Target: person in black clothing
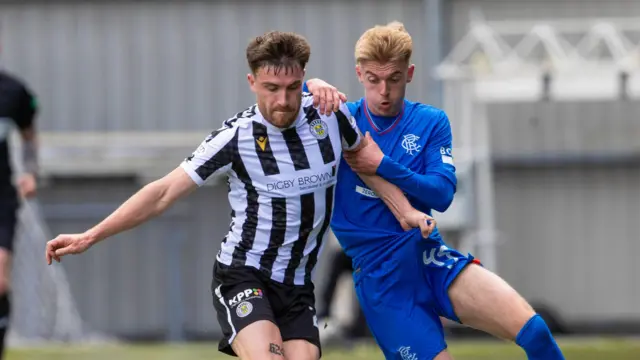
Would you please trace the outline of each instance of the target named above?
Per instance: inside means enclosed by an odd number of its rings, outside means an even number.
[[[322,319],[324,324],[329,325],[327,322],[333,317],[333,302],[338,282],[341,276],[345,274],[350,274],[353,272],[352,261],[340,247],[331,251],[330,258],[330,266],[329,271],[325,285],[321,293],[321,297],[323,306],[318,310],[318,319]],[[357,301],[354,301],[356,315],[352,322],[339,329],[333,336],[338,335],[341,341],[348,341],[360,338],[371,337],[361,309]],[[336,339],[325,339],[329,341],[333,341]]]
[[[34,120],[37,110],[36,98],[20,79],[0,69],[0,359],[3,355],[5,335],[8,329],[10,309],[9,295],[10,285],[10,267],[17,222],[17,212],[20,202],[20,198],[28,198],[34,196],[36,192],[36,175],[38,171],[37,153]],[[9,147],[9,137],[15,126],[19,130],[22,138],[23,160],[24,173],[18,178],[14,186]]]

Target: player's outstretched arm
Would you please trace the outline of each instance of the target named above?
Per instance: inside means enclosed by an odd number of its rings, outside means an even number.
[[[61,257],[65,255],[82,253],[97,242],[135,227],[165,211],[175,202],[205,183],[208,179],[220,176],[227,173],[232,164],[234,143],[231,141],[235,138],[236,128],[226,125],[207,136],[193,153],[182,162],[180,166],[164,177],[148,184],[130,198],[108,217],[91,229],[81,234],[63,234],[48,242],[46,248],[46,260],[49,265],[53,259],[59,262]]]
[[[59,262],[62,256],[81,253],[98,242],[112,236],[133,228],[160,214],[170,207],[174,202],[183,197],[198,187],[188,174],[179,166],[166,176],[145,186],[121,205],[118,209],[94,227],[81,234],[63,234],[48,242],[46,246],[46,260],[49,265],[54,260]]]

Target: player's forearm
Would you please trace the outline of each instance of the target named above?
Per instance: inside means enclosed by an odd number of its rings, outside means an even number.
[[[451,205],[455,191],[455,184],[445,177],[435,172],[434,173],[420,174],[414,172],[390,158],[385,156],[377,170],[378,175],[398,187],[404,192],[416,199],[429,208],[441,212],[443,212]]]
[[[100,241],[133,228],[160,214],[170,206],[172,201],[167,201],[167,186],[163,185],[160,179],[147,185],[132,196],[110,215],[96,226],[87,231],[92,245]]]
[[[400,188],[394,185],[377,176],[358,174],[365,184],[377,194],[393,214],[394,216],[405,230],[411,229],[410,228],[404,219],[406,214],[414,209]]]

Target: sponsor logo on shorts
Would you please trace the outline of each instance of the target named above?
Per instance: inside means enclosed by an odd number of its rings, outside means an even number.
[[[233,297],[229,300],[229,306],[233,307],[237,305],[241,302],[244,301],[255,298],[262,298],[263,294],[263,290],[256,288],[251,288],[243,291],[239,293]]]
[[[238,317],[242,318],[247,316],[251,313],[253,309],[253,305],[250,302],[246,301],[241,302],[236,309],[236,313]]]
[[[429,250],[425,250],[422,255],[424,265],[428,266],[445,267],[450,269],[461,259],[456,256],[452,256],[452,249],[451,249],[444,245],[442,245],[438,248],[434,247]]]
[[[415,352],[412,352],[410,347],[408,346],[403,346],[398,349],[398,352],[402,360],[418,360],[418,358]]]

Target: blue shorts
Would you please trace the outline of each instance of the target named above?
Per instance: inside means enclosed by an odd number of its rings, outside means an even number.
[[[448,287],[467,264],[480,263],[470,255],[466,256],[455,250],[447,247],[442,241],[424,240],[418,232],[411,241],[407,241],[405,246],[394,252],[393,256],[365,274],[356,274],[356,292],[370,329],[378,344],[387,359],[432,359],[447,348],[440,316],[459,322],[448,296]]]

